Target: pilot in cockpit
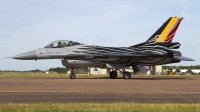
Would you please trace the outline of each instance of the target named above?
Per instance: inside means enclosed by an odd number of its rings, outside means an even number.
[[[72,42],[71,40],[68,44],[68,46],[72,46]]]
[[[44,47],[47,48],[56,48],[67,47],[71,46],[80,45],[80,43],[66,40],[63,40],[59,41],[55,41],[51,43]]]
[[[58,42],[58,47],[61,47],[61,41]]]

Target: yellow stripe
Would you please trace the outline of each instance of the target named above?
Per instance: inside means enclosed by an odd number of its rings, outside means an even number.
[[[161,34],[157,39],[156,42],[164,42],[165,38],[166,39],[170,29],[173,27],[179,18],[177,17],[173,17],[165,28]]]

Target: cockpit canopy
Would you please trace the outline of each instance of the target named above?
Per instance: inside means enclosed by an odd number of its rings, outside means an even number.
[[[80,43],[72,41],[66,40],[57,40],[59,41],[55,41],[51,43],[44,47],[47,48],[56,48],[67,47],[71,46],[80,45]]]

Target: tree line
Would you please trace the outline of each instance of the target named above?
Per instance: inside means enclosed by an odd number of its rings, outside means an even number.
[[[200,65],[191,66],[193,65],[189,66],[162,66],[163,69],[167,69],[169,70],[176,69],[200,69]]]
[[[5,71],[1,70],[0,69],[0,73],[4,72],[7,73],[5,72],[9,73],[16,72],[31,73],[40,73],[45,72],[39,69],[34,69],[36,70],[28,70],[24,71],[14,70],[3,70]],[[69,70],[69,68],[59,67],[55,67],[57,68],[51,68],[50,67],[49,72],[56,72],[61,74],[62,73],[67,73]]]
[[[0,70],[0,72],[10,72],[8,73],[13,72],[22,72],[27,73],[25,72],[30,73],[30,72],[33,73],[37,73],[42,72],[42,70],[36,69],[34,70],[27,70],[23,71],[17,70]]]
[[[50,68],[49,71],[54,72],[61,73],[59,74],[63,73],[67,73],[69,70],[69,68],[59,67],[55,68]]]
[[[175,73],[179,72],[177,73],[181,72],[181,69],[187,69],[186,73],[192,73],[190,74],[200,75],[200,73],[195,73],[191,70],[194,69],[200,69],[200,65],[191,66],[193,65],[189,66],[162,66],[162,69],[168,69],[169,71],[175,69],[176,69],[175,72]]]

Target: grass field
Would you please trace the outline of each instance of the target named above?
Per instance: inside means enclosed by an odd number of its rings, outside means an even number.
[[[67,112],[65,111],[75,112],[79,111],[84,112],[134,112],[132,111],[141,112],[200,112],[200,104],[148,104],[130,103],[1,103],[0,106],[0,111],[3,112],[47,112]]]
[[[52,74],[38,73],[20,73],[22,74],[18,73],[2,73],[4,74],[0,74],[0,77],[68,77],[71,75],[67,74],[60,74],[56,73]],[[108,77],[109,76],[104,74],[102,75],[90,75],[86,74],[88,75],[84,74],[78,74],[75,76],[80,77],[106,77],[104,76]]]
[[[56,74],[52,74],[38,73],[2,73],[1,75],[0,73],[0,77],[66,77],[70,75],[68,74],[58,74],[54,73]]]

